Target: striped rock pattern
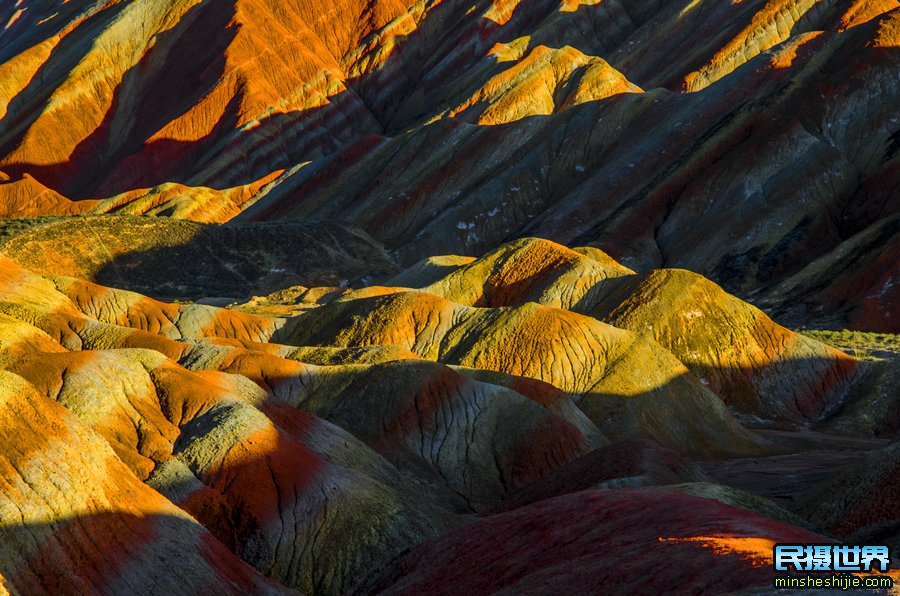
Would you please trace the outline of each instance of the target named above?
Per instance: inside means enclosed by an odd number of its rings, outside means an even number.
[[[441,253],[481,254],[512,238],[540,235],[565,244],[600,247],[634,270],[683,266],[795,323],[815,318],[870,331],[897,331],[898,221],[897,81],[900,8],[896,0],[596,1],[578,0],[480,0],[331,2],[236,0],[98,0],[91,3],[17,0],[0,7],[0,216],[25,216],[122,213],[177,217],[202,222],[315,218],[359,226],[394,253],[402,266]]]
[[[771,575],[755,563],[770,542],[816,538],[810,523],[762,499],[713,485],[692,459],[764,456],[782,448],[743,427],[739,420],[801,426],[826,420],[857,380],[855,359],[790,331],[698,275],[665,269],[638,275],[595,248],[571,248],[533,237],[510,243],[477,259],[436,256],[394,277],[416,287],[310,288],[274,293],[265,308],[308,298],[301,309],[278,316],[192,303],[169,303],[73,277],[36,273],[0,256],[0,386],[6,391],[0,411],[17,438],[0,449],[0,469],[9,471],[0,489],[1,572],[6,590],[19,594],[27,584],[41,590],[174,591],[173,584],[216,586],[224,593],[282,591],[322,594],[427,588],[444,572],[430,553],[472,540],[486,549],[504,542],[510,571],[468,576],[472,589],[515,589],[518,566],[543,554],[510,541],[507,533],[527,520],[534,532],[548,523],[578,552],[624,556],[641,546],[697,556],[696,585],[756,585]],[[534,569],[534,585],[595,581],[611,571],[602,556],[583,571]],[[594,509],[620,511],[614,529],[630,546],[586,532],[573,507],[595,522]],[[673,484],[672,491],[627,493],[630,488]],[[670,520],[672,515],[707,534],[691,534]],[[184,561],[178,572],[167,572],[176,556]],[[659,524],[633,524],[649,515]],[[73,488],[53,480],[62,473]],[[600,487],[611,493],[577,493]]]

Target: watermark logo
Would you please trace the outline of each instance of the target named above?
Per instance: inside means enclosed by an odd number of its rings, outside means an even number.
[[[865,572],[878,571],[884,573],[890,569],[890,554],[888,546],[815,545],[791,544],[779,544],[774,547],[773,561],[776,571]]]
[[[868,546],[848,545],[796,544],[776,544],[773,549],[773,565],[777,573],[774,579],[774,588],[779,589],[836,589],[844,591],[858,589],[871,589],[890,590],[893,586],[893,578],[886,574],[891,566],[890,547],[879,545]]]

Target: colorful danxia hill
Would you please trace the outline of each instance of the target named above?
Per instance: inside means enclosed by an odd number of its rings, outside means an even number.
[[[0,594],[676,594],[769,593],[775,590],[774,544],[885,545],[894,558],[888,571],[859,571],[859,581],[891,580],[869,594],[900,593],[900,143],[900,0],[0,0]]]

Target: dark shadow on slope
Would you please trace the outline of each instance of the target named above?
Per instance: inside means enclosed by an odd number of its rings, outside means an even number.
[[[404,260],[421,257],[421,244],[429,244],[432,252],[478,253],[503,240],[526,234],[534,234],[528,218],[537,213],[537,221],[555,216],[554,211],[567,208],[553,195],[576,196],[582,203],[574,216],[561,220],[556,239],[572,244],[584,243],[609,247],[624,253],[643,250],[642,244],[654,242],[653,234],[694,179],[695,171],[705,172],[735,147],[746,146],[748,135],[760,142],[780,133],[783,123],[753,125],[745,121],[754,106],[734,106],[710,131],[694,125],[673,138],[672,154],[685,153],[670,163],[630,155],[641,168],[613,170],[604,163],[624,162],[628,156],[602,155],[602,146],[585,162],[592,175],[573,173],[560,180],[541,179],[538,170],[543,161],[570,156],[562,148],[566,139],[556,139],[549,123],[578,129],[593,119],[616,115],[606,110],[625,100],[609,98],[554,117],[534,117],[509,125],[468,130],[459,122],[441,122],[421,129],[415,136],[405,135],[393,139],[390,146],[369,151],[365,158],[366,172],[352,170],[361,152],[355,147],[344,155],[325,159],[288,181],[248,211],[241,219],[301,217],[310,214],[362,221],[362,213],[354,213],[362,202],[370,205],[365,211],[367,230],[398,250],[415,241],[418,245],[402,255]],[[821,250],[807,237],[829,238],[826,217],[818,212],[816,225],[809,226],[802,242],[788,232],[784,242],[752,256],[744,266],[734,263],[745,279],[752,264],[761,260],[760,270],[769,280],[776,281],[810,251]],[[527,145],[492,170],[482,167],[496,157],[496,148],[547,122],[547,154]],[[543,184],[539,192],[542,203],[504,207],[501,202],[520,199],[507,193],[519,186],[509,173],[511,162],[522,179],[532,174]],[[706,93],[677,97],[652,113],[699,117],[698,111],[717,92],[712,89]],[[643,123],[633,123],[623,135],[634,139],[634,145],[651,144],[660,132],[642,118]],[[469,134],[473,141],[457,143],[452,156],[440,153],[440,143]],[[501,210],[508,232],[498,233],[484,212]],[[421,169],[421,152],[431,150],[432,169]],[[466,217],[475,217],[473,230],[459,232],[452,227],[465,224]],[[763,64],[756,60],[740,72],[745,78]],[[531,212],[521,222],[507,215],[518,210]],[[441,219],[441,215],[458,210],[458,220]],[[479,171],[478,181],[465,178],[471,168]],[[640,101],[651,102],[650,98],[628,98],[630,108]],[[577,215],[603,222],[592,227]],[[404,186],[393,183],[402,175]],[[577,233],[565,228],[578,224]],[[683,236],[692,238],[690,229]],[[678,171],[690,166],[688,173]]]
[[[62,6],[53,6],[52,0],[48,0],[40,6],[35,3],[29,3],[26,10],[20,13],[10,27],[10,21],[20,9],[19,2],[6,2],[0,5],[0,24],[5,26],[0,32],[0,64],[8,61],[27,49],[38,45],[57,35],[65,28],[71,25],[74,19],[83,13],[84,7],[78,2],[66,3]],[[39,31],[35,34],[37,27]]]
[[[379,244],[358,231],[330,222],[275,222],[224,226],[199,224],[177,220],[120,216],[89,216],[63,219],[29,229],[8,239],[0,249],[5,255],[38,272],[86,278],[101,284],[160,297],[179,298],[221,297],[248,298],[252,295],[263,295],[295,285],[314,286],[345,286],[373,276],[387,277],[397,270]]]
[[[873,215],[866,229],[820,258],[774,284],[757,289],[748,299],[759,307],[771,312],[781,320],[796,327],[831,329],[843,328],[890,333],[900,333],[900,318],[890,314],[900,298],[900,285],[894,281],[897,265],[900,261],[900,216],[894,215],[883,218]],[[871,267],[860,267],[859,263],[871,263]]]
[[[641,87],[661,87],[676,91],[682,91],[686,76],[713,62],[718,51],[734,39],[738,34],[752,26],[756,15],[768,8],[773,11],[777,6],[763,0],[735,3],[722,3],[706,0],[698,3],[671,3],[665,7],[663,15],[655,17],[657,21],[673,20],[678,24],[661,43],[667,44],[667,52],[656,52],[656,60],[648,60],[639,46],[637,51],[625,44],[597,51],[610,53],[608,61]],[[790,28],[789,37],[815,30],[828,30],[836,28],[833,22],[840,3],[829,3],[823,8],[819,2],[807,9]],[[676,70],[672,67],[678,63],[683,65]],[[599,36],[598,43],[603,43],[603,38]]]
[[[189,518],[157,514],[137,514],[123,511],[62,516],[42,524],[22,524],[20,520],[3,520],[0,524],[0,573],[4,587],[15,593],[28,594],[153,592],[160,593],[198,592],[215,587],[219,593],[239,595],[269,590],[275,593],[289,591],[266,579],[231,553],[201,526]]]
[[[408,593],[438,593],[450,585],[456,593],[518,593],[524,591],[545,594],[575,593],[591,594],[730,593],[771,591],[775,572],[771,563],[772,543],[828,543],[825,537],[741,508],[674,490],[585,491],[545,501],[491,518],[479,520],[436,541],[417,546],[371,576],[351,593],[356,595],[384,593],[400,586]]]
[[[347,97],[346,93],[331,98],[330,103],[321,107],[266,116],[244,130],[237,130],[237,118],[243,98],[237,92],[228,101],[215,125],[203,137],[188,141],[168,139],[147,140],[157,131],[150,126],[141,130],[131,129],[124,143],[110,140],[117,102],[111,108],[101,126],[77,147],[69,161],[47,165],[13,163],[2,166],[3,171],[15,181],[27,173],[44,185],[73,199],[108,198],[121,193],[173,183],[224,190],[255,183],[271,174],[291,168],[304,161],[315,161],[334,154],[346,146],[339,138],[345,123],[336,105]],[[210,178],[199,174],[216,163]],[[215,163],[224,156],[231,156],[229,162]],[[192,106],[183,104],[184,112]]]
[[[625,488],[707,481],[709,479],[698,466],[682,453],[645,438],[633,438],[618,442],[595,450],[559,468],[516,492],[499,507],[498,511],[511,510],[561,495],[603,486],[610,488]]]
[[[246,452],[236,448],[233,462],[210,470],[204,481],[231,501],[225,510],[186,505],[192,495],[175,499],[221,537],[226,544],[238,545],[245,541],[244,546],[235,546],[236,550],[250,558],[257,552],[246,545],[256,545],[257,531],[279,518],[292,505],[296,505],[298,501],[291,501],[289,491],[281,489],[293,486],[302,488],[308,486],[310,467],[306,450],[298,457],[290,453],[308,434],[310,426],[309,417],[273,401],[263,405],[263,410],[279,428],[278,439],[269,443],[264,436],[248,442]],[[338,550],[335,545],[345,546],[349,536],[355,537],[361,523],[353,516],[346,526],[332,527],[335,538],[321,541],[322,552],[334,557],[328,563],[318,557],[312,571],[323,583],[314,585],[319,592],[330,593],[329,587],[341,587],[337,580],[329,574],[332,569],[346,571],[344,550]],[[380,372],[383,386],[371,377],[360,377],[355,391],[360,394],[377,391],[391,392],[391,388],[405,380],[393,374],[397,366],[384,366]],[[376,441],[381,429],[375,415],[367,416],[368,407],[360,409],[359,402],[351,398],[345,405],[346,413],[359,424],[370,424],[368,439]],[[208,413],[200,415],[183,428],[187,436],[204,436],[223,426],[224,420]],[[660,416],[667,425],[677,424],[678,418],[673,419],[669,411],[662,408],[656,412],[645,410],[642,417]],[[173,383],[172,387],[196,397],[206,395],[183,383]],[[569,481],[564,478],[562,483],[550,487],[550,491],[557,495],[568,491]],[[298,380],[286,377],[269,376],[267,380],[270,390],[276,382]],[[426,420],[438,412],[414,410]],[[539,430],[534,437],[535,444],[547,439]],[[176,484],[170,487],[173,492],[182,492],[185,486]],[[255,559],[254,563],[269,572],[271,567]],[[644,395],[624,398],[633,401],[642,400]],[[292,537],[290,525],[286,523],[286,536]],[[572,490],[576,490],[581,479],[579,475]],[[673,456],[676,469],[681,460]],[[620,420],[616,426],[621,428],[626,420]],[[324,446],[336,445],[325,439]],[[619,461],[613,457],[613,464],[618,466]],[[368,555],[372,555],[372,549],[365,549]],[[363,514],[362,519],[375,519]],[[161,396],[162,401],[172,402]],[[235,538],[230,542],[229,533]],[[278,470],[270,469],[273,464]]]
[[[38,118],[55,90],[55,86],[47,84],[47,80],[55,80],[68,74],[87,53],[91,47],[83,40],[70,36],[63,39],[51,52],[48,58],[21,92],[9,101],[5,115],[0,121],[0,155],[5,155],[19,144],[28,129]],[[86,37],[91,37],[112,23],[127,4],[123,2],[98,13],[80,25]],[[5,165],[4,170],[11,169]],[[23,172],[29,170],[22,168]]]
[[[209,186],[219,189],[251,183],[277,170],[330,155],[349,143],[339,132],[330,131],[331,121],[345,118],[336,107],[345,101],[340,95],[331,97],[327,106],[262,118],[260,125],[246,131],[237,131],[238,107],[242,100],[240,91],[234,94],[215,125],[204,137],[189,141],[161,140],[147,143],[151,135],[186,112],[209,93],[223,76],[224,52],[237,33],[231,21],[236,9],[230,0],[226,10],[223,3],[207,3],[192,7],[175,27],[160,34],[153,48],[125,74],[102,124],[75,149],[68,162],[46,165],[13,162],[2,168],[15,179],[27,172],[45,185],[73,199],[94,198],[169,182]],[[494,42],[512,41],[559,9],[556,2],[544,0],[539,10],[533,5],[516,7],[511,17],[503,25],[469,12],[470,5],[443,2],[429,12],[429,18],[407,37],[398,38],[398,45],[382,66],[368,75],[346,81],[349,96],[360,97],[378,121],[396,132],[400,127],[387,125],[411,89],[436,89],[441,83],[426,80],[426,74],[454,77],[485,57],[483,52]],[[199,180],[195,177],[215,155],[236,147],[253,162],[256,145],[278,143],[278,152],[267,151],[266,163],[235,162],[232,166],[240,172],[216,172],[214,179]],[[81,55],[68,56],[70,46],[91,30],[89,21],[53,51],[67,61],[60,68],[52,58],[33,79],[41,82],[45,102],[55,89],[45,82],[66,73],[79,62]],[[451,43],[454,59],[447,61],[433,50]],[[8,110],[12,116],[22,111],[24,100],[12,100]],[[106,10],[94,17],[109,16],[98,28],[112,20],[121,8]],[[1,144],[6,153],[21,139],[21,135]],[[34,106],[29,112],[32,123],[41,112]],[[32,94],[29,87],[19,95],[28,99]],[[126,138],[112,138],[111,133],[121,136],[121,130],[127,130]],[[381,86],[398,93],[384,96]],[[29,122],[15,129],[24,134]],[[476,89],[484,81],[476,81],[471,86]],[[487,70],[488,77],[498,70]]]
[[[506,127],[478,127],[479,134],[446,156],[431,154],[431,168],[423,168],[423,152],[439,149],[451,136],[465,134],[468,124],[457,121],[441,122],[426,128],[405,148],[408,135],[402,134],[386,143],[383,136],[371,135],[353,142],[335,138],[319,125],[334,112],[324,108],[272,117],[255,129],[204,141],[203,159],[234,152],[238,166],[229,183],[246,183],[307,157],[326,156],[295,174],[245,212],[240,220],[305,218],[365,222],[367,231],[400,252],[403,262],[441,249],[475,253],[511,237],[534,234],[535,226],[550,222],[559,241],[599,245],[642,258],[653,252],[660,226],[678,202],[690,202],[691,196],[682,197],[692,180],[700,180],[717,162],[740,151],[749,138],[758,144],[770,139],[769,131],[783,128],[784,122],[755,124],[745,122],[751,109],[767,109],[766,104],[732,106],[713,127],[686,131],[671,147],[684,153],[670,163],[646,156],[638,150],[660,135],[654,118],[643,118],[626,132],[635,147],[618,157],[616,147],[589,146],[591,161],[571,163],[576,172],[558,171],[545,176],[539,174],[544,166],[576,157],[566,147],[569,137],[580,142],[579,131],[619,108],[626,114],[640,101],[656,101],[649,95],[637,98],[609,98],[579,108],[576,116],[534,117]],[[830,210],[823,210],[816,225],[797,230],[803,241],[788,233],[784,243],[742,255],[723,254],[723,267],[709,266],[704,272],[740,290],[740,278],[752,284],[775,282],[804,262],[810,251],[817,251],[831,243]],[[461,19],[460,10],[448,3],[438,6],[434,25],[425,24],[403,41],[370,80],[349,81],[352,91],[332,98],[333,104],[359,94],[375,113],[379,99],[363,88],[407,88],[384,73],[420,59],[441,61],[428,51],[441,44],[429,40],[428,28]],[[452,47],[470,48],[498,40],[510,40],[545,12],[525,12],[520,4],[504,26],[487,19],[460,30],[482,32],[468,37],[455,30],[443,34],[458,37]],[[466,176],[495,157],[496,149],[541,126],[550,131],[543,145],[532,139],[474,181]],[[155,169],[184,167],[186,146],[167,141],[145,148]],[[712,92],[696,99],[682,96],[650,114],[697,115]],[[290,128],[289,139],[307,138],[310,129],[321,135],[310,146],[281,153],[280,147],[264,152],[272,139]],[[522,176],[534,174],[540,187],[530,199],[506,194],[516,188],[511,169]],[[507,211],[522,211],[495,225],[485,216],[461,233],[455,226],[503,207],[507,199],[516,205]],[[452,57],[469,66],[484,58],[483,52],[460,52]],[[429,87],[423,70],[409,74],[412,88]],[[354,180],[353,167],[366,168],[365,180]],[[414,172],[401,188],[391,186],[407,172]],[[143,180],[148,184],[164,178],[162,170]],[[756,69],[757,62],[742,67],[741,77]],[[655,247],[659,262],[673,259]],[[379,118],[385,126],[393,116],[384,111]],[[636,155],[637,168],[629,171],[627,161]],[[579,173],[578,164],[587,163],[587,172]],[[450,214],[459,211],[460,219],[451,222]],[[663,129],[675,123],[661,119]],[[723,242],[714,249],[728,252]],[[223,119],[223,130],[234,124]],[[601,10],[583,6],[578,11]],[[753,278],[758,268],[762,280]],[[175,174],[170,179],[187,180]]]
[[[380,566],[401,551],[457,525],[452,514],[438,505],[436,495],[426,494],[372,452],[364,452],[305,412],[263,403],[262,409],[275,426],[249,433],[224,453],[222,460],[194,473],[183,464],[181,477],[152,481],[158,490],[196,518],[246,562],[274,580],[305,593],[340,594],[372,568]],[[228,413],[212,409],[182,426],[182,437],[175,443],[175,454],[194,441],[204,442],[212,449],[209,438],[229,424]]]
[[[243,86],[236,80],[214,123],[203,135],[191,140],[160,139],[149,141],[153,135],[206,99],[231,73],[225,73],[225,53],[239,32],[233,21],[236,9],[234,1],[201,3],[189,9],[175,27],[158,35],[149,51],[125,73],[101,124],[74,149],[67,162],[51,164],[10,163],[2,167],[14,180],[28,173],[47,186],[73,199],[107,197],[130,190],[152,187],[167,182],[209,186],[221,190],[254,182],[278,170],[283,170],[305,160],[315,159],[338,149],[343,116],[339,112],[342,96],[333,97],[324,107],[266,116],[247,130],[238,130],[238,118],[245,102]],[[35,77],[48,100],[55,88],[46,79],[67,74],[82,57],[79,53],[70,57],[69,48],[82,36],[76,33],[64,39],[56,51],[67,62],[59,68],[52,58]],[[236,155],[226,172],[217,171],[213,179],[196,180],[203,168],[221,155]],[[42,112],[32,107],[29,121],[22,125],[21,134]],[[21,139],[20,135],[3,144],[4,152],[9,152]],[[23,99],[10,102],[9,113],[15,116]],[[19,95],[27,99],[32,94],[28,88]],[[97,28],[114,19],[116,12]]]
[[[243,568],[223,545],[258,571],[306,594],[340,594],[372,567],[379,566],[404,549],[460,524],[432,493],[427,493],[345,432],[300,410],[261,403],[263,413],[244,399],[221,373],[190,373],[169,363],[149,370],[154,390],[125,398],[134,409],[111,407],[99,420],[81,411],[82,424],[67,419],[74,432],[45,436],[40,422],[14,427],[20,436],[7,445],[20,441],[27,447],[0,455],[13,461],[4,469],[5,490],[0,491],[0,501],[14,517],[0,520],[0,575],[7,575],[5,548],[24,550],[26,559],[43,559],[35,540],[9,541],[3,531],[30,517],[55,521],[45,537],[59,569],[90,573],[106,566],[93,588],[56,587],[61,593],[121,593],[136,565],[135,558],[142,557],[160,573],[174,574],[169,565],[213,589],[216,584],[188,559],[192,549],[199,549],[207,562],[229,577]],[[16,470],[31,465],[29,446],[42,458],[37,465],[53,460],[52,446],[92,435],[89,426],[119,452],[140,453],[158,464],[146,482],[200,522],[211,535],[187,518],[176,520],[181,531],[156,526],[154,514],[173,510],[136,480],[148,474],[125,467],[107,451],[73,465],[67,458],[54,462],[77,482],[81,473],[102,486],[76,490],[71,483],[48,489],[35,480],[43,467],[23,475],[33,488],[23,491],[16,489]],[[70,535],[63,517],[70,512],[113,510],[113,514],[79,516]],[[154,431],[168,424],[178,429],[162,441],[154,441]],[[51,567],[29,579],[38,587],[56,571]],[[70,379],[64,404],[86,381]],[[61,409],[42,387],[36,401]],[[131,503],[109,502],[110,487],[116,487],[118,498],[131,498]],[[93,537],[93,518],[103,518],[102,536]],[[199,592],[203,590],[167,588],[148,591],[166,593]],[[28,375],[40,384],[42,373],[53,378],[58,371],[39,371]],[[69,541],[74,542],[70,560],[58,551]],[[46,489],[61,502],[43,503]],[[103,353],[81,352],[79,358],[103,357]],[[9,499],[22,508],[22,514],[8,507]],[[78,555],[87,548],[97,560]],[[116,375],[119,371],[106,369],[104,375]],[[42,354],[33,354],[39,368]],[[138,432],[132,441],[128,431]]]
[[[398,133],[413,122],[414,118],[427,116],[427,112],[415,113],[414,107],[403,105],[410,101],[419,102],[427,96],[436,96],[419,106],[426,109],[437,107],[426,105],[432,102],[441,104],[450,98],[441,96],[441,86],[448,83],[441,77],[466,78],[466,72],[485,57],[484,53],[492,44],[512,41],[537,24],[558,7],[558,3],[551,0],[540,0],[515,6],[508,20],[503,25],[476,13],[470,4],[459,2],[446,2],[431,6],[427,16],[410,35],[395,37],[395,47],[386,61],[377,70],[347,82],[348,87],[360,96],[385,129],[392,134]],[[445,47],[451,48],[445,55],[436,50]],[[494,72],[487,71],[488,78]]]
[[[152,48],[124,74],[101,124],[75,148],[66,162],[44,166],[32,164],[9,164],[3,167],[13,178],[27,172],[46,185],[71,198],[88,198],[107,175],[129,155],[139,150],[150,135],[192,108],[209,93],[224,74],[225,51],[236,35],[236,29],[229,26],[236,10],[232,0],[229,9],[222,10],[222,2],[202,3],[190,8],[176,26],[158,35]],[[117,181],[117,185],[106,189],[109,196],[128,189],[152,186],[167,181],[179,181],[185,174],[178,174],[172,169],[184,171],[198,158],[196,147],[214,142],[226,130],[235,126],[234,117],[241,99],[239,95],[235,95],[217,123],[206,137],[190,143],[168,142],[165,147],[157,147],[142,167],[152,172],[160,167],[155,181],[140,178]],[[67,57],[65,53],[80,35],[71,35],[64,39],[57,51],[69,60],[68,68],[58,74],[64,77],[82,56]],[[54,90],[40,71],[35,78],[49,96]],[[108,18],[109,23],[128,4],[123,2]],[[18,143],[14,141],[2,148],[7,151]],[[32,109],[34,119],[42,112]],[[14,100],[9,112],[15,114]],[[172,82],[181,83],[172,89]],[[91,48],[81,40],[86,50]],[[27,89],[21,94],[27,97]]]

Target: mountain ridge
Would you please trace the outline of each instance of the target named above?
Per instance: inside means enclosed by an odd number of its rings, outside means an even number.
[[[900,0],[331,0],[7,0],[0,10],[0,593],[307,594],[606,592],[767,592],[777,585],[774,544],[889,545],[895,557],[887,574],[855,573],[890,594],[900,590],[900,513],[895,478],[900,430],[900,151]]]

